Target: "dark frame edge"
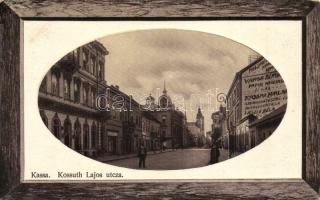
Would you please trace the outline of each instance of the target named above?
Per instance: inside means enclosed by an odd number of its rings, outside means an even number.
[[[320,149],[318,148],[316,153],[318,157],[316,165],[318,170],[313,177],[308,171],[311,165],[309,160],[310,152],[309,145],[314,145],[314,143],[310,143],[309,139],[314,134],[320,146],[320,132],[317,132],[317,127],[310,126],[310,120],[312,119],[316,122],[313,116],[308,115],[312,110],[310,107],[310,101],[314,101],[317,99],[310,99],[310,94],[315,90],[320,90],[320,88],[310,88],[311,85],[310,78],[314,76],[320,77],[320,71],[312,74],[313,70],[320,69],[319,62],[315,64],[311,56],[315,54],[320,55],[320,50],[308,42],[309,36],[313,29],[310,29],[310,22],[312,21],[314,28],[318,30],[317,40],[319,43],[320,37],[320,4],[316,3],[314,8],[310,10],[304,18],[296,17],[277,17],[273,18],[275,20],[302,20],[302,37],[304,45],[302,50],[303,58],[303,84],[303,99],[303,130],[302,153],[303,157],[302,174],[302,179],[304,183],[310,185],[319,195],[320,189]],[[2,111],[6,108],[6,104],[0,104],[0,143],[1,147],[0,152],[0,197],[1,197],[20,187],[29,185],[29,183],[23,183],[20,176],[21,172],[20,164],[22,164],[20,158],[21,147],[20,128],[20,98],[11,95],[12,99],[12,103],[9,100],[5,103],[9,104],[19,102],[13,112],[16,117],[15,122],[18,122],[14,130],[18,130],[11,139],[16,139],[16,146],[14,147],[7,144],[4,146],[11,149],[15,153],[15,158],[7,160],[7,164],[4,159],[7,150],[4,151],[3,144],[8,139],[5,134],[13,130],[7,129],[7,125],[3,126],[5,117],[8,112],[4,113]],[[29,20],[73,20],[70,18],[25,18],[21,18],[4,2],[0,2],[0,23],[5,23],[4,27],[10,27],[10,31],[13,31],[16,35],[10,38],[15,40],[9,48],[13,52],[20,52],[20,26],[14,26],[13,24],[20,23],[22,19]],[[11,76],[15,76],[20,73],[20,63],[21,61],[19,57],[6,66],[1,61],[9,58],[5,55],[0,59],[0,81],[3,83],[2,75]],[[256,17],[222,18],[187,18],[188,19],[176,18],[171,19],[165,18],[138,18],[134,20],[204,20],[208,19],[215,20],[265,20],[272,19],[272,17]],[[2,171],[2,168],[11,168],[15,170],[19,176],[12,176],[16,180],[6,180],[2,182],[10,172],[6,175],[6,169]],[[74,18],[74,20],[127,20],[131,18]],[[13,81],[6,84],[14,84],[13,85],[15,89],[13,93],[20,92],[20,82]],[[2,94],[7,92],[8,88],[1,86],[5,84],[0,84],[0,101]],[[5,11],[11,17],[10,22],[14,21],[14,23],[8,23],[2,11]],[[6,69],[13,73],[12,74],[4,73]],[[314,128],[314,132],[310,133],[310,128]],[[316,117],[320,118],[320,113],[317,113]],[[320,110],[320,105],[315,106]],[[11,164],[15,162],[17,165]]]
[[[13,190],[21,184],[20,175],[21,169],[20,164],[21,166],[20,153],[21,148],[20,116],[20,41],[20,18],[10,7],[3,2],[0,2],[0,23],[3,25],[1,46],[6,50],[1,53],[0,64],[0,140],[0,197]]]
[[[320,79],[320,51],[319,47],[320,43],[320,3],[316,3],[314,8],[310,11],[303,21],[303,38],[304,42],[303,53],[304,75],[303,73],[304,81],[304,89],[303,93],[304,97],[303,107],[304,107],[303,115],[305,118],[303,121],[305,129],[305,133],[303,135],[303,178],[320,196],[320,126],[318,125],[320,118],[320,104],[318,100],[320,93],[320,89],[318,80]]]

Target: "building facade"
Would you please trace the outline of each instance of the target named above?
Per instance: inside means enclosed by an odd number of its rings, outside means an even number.
[[[108,113],[100,111],[96,107],[96,99],[97,95],[106,93],[105,68],[105,57],[108,53],[104,46],[97,42],[92,42],[77,49],[70,53],[55,64],[49,71],[44,78],[40,86],[38,104],[39,102],[40,115],[44,123],[53,134],[57,138],[67,146],[83,154],[91,156],[96,155],[101,149],[101,133],[105,127],[105,123]]]
[[[249,130],[251,134],[254,137],[251,137],[250,146],[252,148],[258,145],[271,135],[279,125],[285,113],[287,104],[285,104],[274,111],[257,120],[256,120],[249,124]]]
[[[183,148],[183,140],[185,129],[185,116],[182,112],[175,108],[175,106],[172,101],[170,96],[167,93],[166,88],[164,84],[163,94],[159,97],[157,103],[154,97],[150,96],[146,98],[146,103],[144,106],[144,110],[151,114],[154,118],[160,122],[160,137],[161,145],[166,148]]]
[[[39,96],[38,100],[41,118],[50,131],[62,142],[69,147],[87,156],[95,156],[99,154],[115,154],[117,155],[136,152],[142,140],[142,113],[139,104],[130,96],[121,91],[118,86],[108,85],[105,79],[105,60],[108,52],[104,46],[98,42],[94,41],[75,50],[63,58],[52,67],[46,75],[41,84],[39,91]]]
[[[152,150],[153,151],[160,150],[161,148],[160,134],[160,130],[161,122],[159,121],[152,115],[148,112],[144,111],[142,114],[142,134],[143,140],[142,140],[148,151]]]
[[[230,148],[234,151],[245,151],[252,147],[251,142],[255,136],[251,134],[248,127],[250,123],[253,123],[252,118],[257,120],[275,111],[279,108],[287,103],[287,91],[283,80],[280,75],[270,63],[264,57],[259,57],[240,71],[236,73],[235,77],[227,94],[227,126],[229,137]],[[254,134],[258,134],[258,132],[254,132]]]

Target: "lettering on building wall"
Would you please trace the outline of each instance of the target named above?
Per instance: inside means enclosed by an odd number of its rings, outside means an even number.
[[[242,74],[242,89],[243,93],[242,100],[242,116],[253,114],[259,117],[267,114],[278,108],[282,105],[286,103],[287,97],[287,92],[286,87],[283,80],[280,75],[270,63],[269,63],[264,59],[262,60]]]

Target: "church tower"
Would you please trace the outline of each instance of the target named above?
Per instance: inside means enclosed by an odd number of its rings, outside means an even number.
[[[200,128],[201,134],[204,134],[204,117],[201,111],[200,107],[199,106],[198,111],[196,118],[196,126]]]
[[[163,93],[159,98],[159,106],[160,110],[173,110],[175,108],[170,97],[167,93],[165,82],[164,81],[164,86]]]

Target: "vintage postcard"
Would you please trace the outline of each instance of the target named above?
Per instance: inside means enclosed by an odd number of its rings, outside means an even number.
[[[25,39],[25,91],[29,91],[29,98],[25,99],[25,130],[24,139],[26,143],[24,179],[28,182],[35,182],[39,180],[66,181],[70,180],[87,181],[137,180],[234,179],[250,178],[267,179],[299,178],[301,174],[301,135],[301,111],[299,106],[301,102],[301,58],[299,26],[300,22],[266,22],[262,25],[258,22],[235,21],[231,22],[202,22],[120,22],[121,28],[112,28],[119,26],[119,22],[80,22],[76,23],[60,22],[50,24],[39,22],[24,22],[25,34],[29,39]],[[47,43],[60,46],[47,52]],[[280,56],[277,49],[290,49]],[[91,30],[83,34],[76,34],[81,29]],[[273,35],[268,32],[272,28]]]
[[[246,2],[235,1],[147,2],[119,1],[33,1],[8,0],[0,5],[0,197],[7,199],[240,199],[314,199],[319,189],[319,128],[318,124],[320,104],[318,100],[319,58],[319,18],[320,8],[316,3],[308,1]]]

